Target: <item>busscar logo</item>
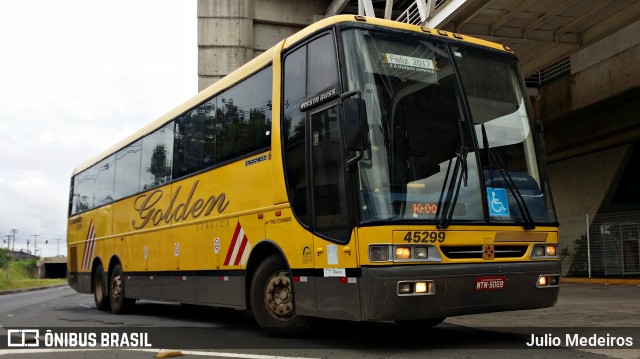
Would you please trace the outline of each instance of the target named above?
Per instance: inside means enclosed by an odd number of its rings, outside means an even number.
[[[39,329],[7,329],[7,347],[39,347],[40,342],[39,337]]]

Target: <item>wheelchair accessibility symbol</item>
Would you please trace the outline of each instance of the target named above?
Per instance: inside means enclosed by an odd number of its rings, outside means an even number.
[[[507,195],[506,189],[502,188],[497,188],[487,187],[487,194],[490,213],[491,216],[508,216],[510,215],[509,211]]]

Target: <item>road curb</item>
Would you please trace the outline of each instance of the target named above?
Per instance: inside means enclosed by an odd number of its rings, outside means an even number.
[[[54,284],[56,285],[51,285],[35,287],[23,288],[8,290],[0,290],[0,296],[4,295],[20,293],[24,292],[28,292],[47,289],[50,288],[60,287],[64,286],[68,286],[68,284]]]
[[[573,278],[561,277],[561,283],[570,283],[593,284],[603,284],[607,285],[611,284],[618,285],[640,285],[640,279],[619,279],[597,278]]]

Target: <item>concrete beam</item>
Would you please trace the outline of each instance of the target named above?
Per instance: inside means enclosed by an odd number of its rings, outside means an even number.
[[[457,16],[455,26],[455,32],[461,32],[460,28],[472,19],[474,18],[481,12],[490,4],[491,4],[493,0],[481,0],[469,6]]]
[[[583,45],[588,45],[604,38],[611,34],[612,30],[610,29],[622,29],[625,27],[635,23],[640,19],[640,1],[636,1],[629,6],[624,8],[618,12],[600,22],[596,25],[584,30],[581,35],[581,40]],[[634,39],[639,39],[636,35]]]
[[[579,38],[577,34],[573,33],[568,33],[561,35],[563,36],[556,37],[554,31],[544,30],[532,30],[526,37],[524,34],[522,29],[515,27],[502,27],[492,30],[490,25],[478,24],[467,24],[462,27],[460,32],[466,34],[474,36],[478,36],[489,40],[496,39],[524,40],[526,42],[541,42],[563,44],[579,44]]]
[[[349,0],[333,0],[325,12],[326,17],[327,16],[331,16],[339,14],[342,12],[349,2]]]
[[[583,13],[567,24],[563,26],[555,31],[556,36],[559,36],[567,32],[575,27],[575,26],[580,24],[587,19],[591,18],[594,14],[604,7],[610,4],[612,0],[600,0],[593,6],[587,11]]]
[[[255,10],[253,18],[257,22],[264,22],[274,24],[281,24],[287,26],[298,26],[303,27],[315,22],[314,15],[320,15],[325,14],[325,10],[329,4],[329,0],[309,0],[301,1],[279,0],[253,0],[255,3]]]
[[[640,44],[640,38],[638,35],[640,32],[640,19],[634,23],[615,33],[611,34],[605,38],[576,53],[571,56],[571,65],[572,73],[578,73],[611,57],[621,53],[635,46]]]
[[[538,56],[532,58],[528,61],[520,64],[521,71],[525,77],[528,77],[541,69],[569,56],[577,50],[578,45],[568,44],[560,44],[555,46],[549,47],[549,49]]]
[[[618,129],[622,134],[629,131],[634,124],[640,130],[640,122],[637,118],[637,114],[640,113],[640,102],[636,101],[640,93],[640,67],[635,66],[640,55],[640,44],[590,66],[579,72],[553,81],[540,88],[540,118],[543,122],[556,121],[568,116],[577,111],[583,111],[580,117],[585,118],[592,115],[595,111],[592,106],[602,106],[606,102],[617,101],[615,105],[609,106],[608,114],[606,110],[596,117],[601,123],[588,124],[583,121],[579,122],[587,130],[602,134],[603,130],[596,131],[599,125],[606,125],[610,127],[615,123],[619,125],[624,122],[623,126]],[[635,106],[627,111],[618,113],[625,106]],[[596,47],[592,51],[604,51]],[[565,137],[564,143],[572,143]],[[568,131],[574,133],[579,131]]]
[[[529,24],[522,30],[525,35],[531,31],[535,29],[547,20],[555,16],[573,4],[577,0],[566,0],[557,2],[555,6],[554,6],[533,22]]]
[[[445,2],[434,10],[429,19],[422,25],[427,27],[434,28],[441,28],[454,19],[456,15],[460,14],[462,11],[472,4],[473,4],[474,0],[450,0]]]
[[[507,22],[528,5],[532,0],[522,0],[513,7],[490,25],[490,29],[492,36],[495,30],[503,25]]]

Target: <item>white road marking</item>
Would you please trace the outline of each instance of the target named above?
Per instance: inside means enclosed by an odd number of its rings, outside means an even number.
[[[248,359],[321,359],[319,358],[301,357],[279,356],[264,355],[254,354],[234,353],[230,352],[215,352],[193,351],[188,351],[178,350],[184,355],[204,356],[213,357],[239,358]],[[134,351],[150,352],[157,353],[164,350],[152,349],[125,349],[123,350]]]
[[[219,352],[189,351],[179,351],[184,355],[189,355],[211,357],[239,358],[248,359],[319,359],[321,358],[300,357],[278,356],[251,354]],[[25,354],[46,353],[58,353],[69,352],[90,351],[113,350],[115,348],[87,349],[61,348],[59,349],[6,349],[0,350],[0,356],[5,355]],[[164,351],[161,349],[135,349],[117,348],[117,350],[135,351],[157,353]]]

